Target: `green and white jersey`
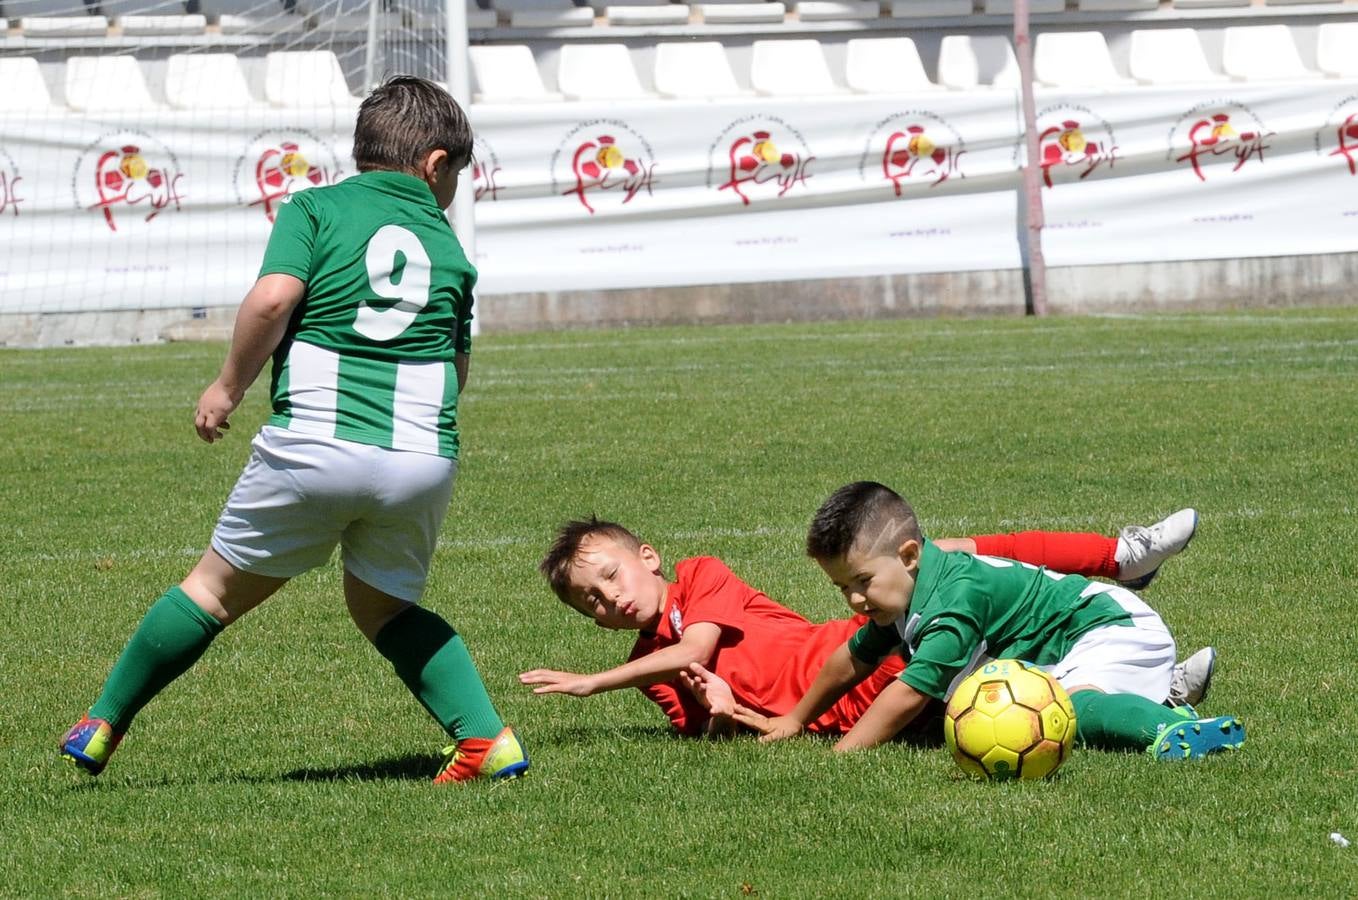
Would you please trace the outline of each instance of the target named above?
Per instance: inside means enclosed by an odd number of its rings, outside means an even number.
[[[868,622],[849,641],[850,652],[858,659],[873,665],[895,650],[908,662],[899,679],[929,696],[946,700],[959,680],[983,659],[1016,658],[1047,666],[1061,660],[1080,637],[1106,624],[1131,625],[1131,616],[1106,593],[1116,587],[1006,559],[956,552],[944,552],[926,539],[910,607],[891,627]]]
[[[373,170],[336,184],[290,195],[280,207],[259,274],[288,273],[306,282],[306,292],[273,359],[271,425],[388,448],[458,457],[456,352],[469,353],[472,291],[477,276],[428,186],[410,174]]]

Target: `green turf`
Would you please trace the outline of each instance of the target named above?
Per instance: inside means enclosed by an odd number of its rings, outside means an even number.
[[[1357,838],[1358,616],[1354,494],[1358,487],[1358,309],[1278,313],[1036,320],[947,320],[493,336],[479,340],[464,406],[465,458],[427,601],[462,630],[505,717],[519,727],[535,759],[531,777],[505,786],[430,787],[442,735],[345,618],[335,569],[311,573],[220,637],[199,665],[146,708],[105,774],[94,781],[57,762],[56,739],[89,703],[144,608],[193,564],[266,410],[257,386],[224,445],[205,446],[192,435],[191,409],[224,353],[221,345],[0,352],[0,785],[5,894],[99,896],[902,896],[1349,896],[1358,884],[1358,851],[1331,844],[1332,830]],[[598,630],[551,598],[533,569],[556,523],[593,512],[631,524],[667,558],[718,554],[749,582],[816,619],[846,614],[841,600],[799,549],[810,513],[835,486],[860,478],[884,480],[909,496],[934,537],[1029,527],[1110,531],[1194,504],[1203,516],[1194,545],[1146,592],[1187,650],[1213,642],[1222,656],[1206,712],[1242,715],[1250,732],[1243,752],[1184,766],[1080,749],[1052,782],[998,785],[965,781],[943,749],[894,746],[840,758],[813,739],[766,748],[744,739],[717,745],[670,738],[661,715],[634,691],[583,699],[531,697],[515,674],[535,666],[591,671],[623,660],[630,639]]]

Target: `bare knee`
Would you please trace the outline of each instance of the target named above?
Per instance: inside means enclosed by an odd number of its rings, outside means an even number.
[[[225,626],[230,624],[257,606],[279,589],[289,579],[264,576],[246,572],[233,566],[213,550],[209,548],[181,584],[181,588],[194,603]]]
[[[371,643],[387,624],[415,604],[386,593],[360,580],[346,569],[344,573],[344,589],[347,609],[355,625]]]

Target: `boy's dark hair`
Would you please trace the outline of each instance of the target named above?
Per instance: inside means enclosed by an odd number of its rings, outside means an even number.
[[[388,170],[419,174],[419,165],[430,152],[441,149],[446,151],[454,171],[459,171],[471,160],[474,136],[464,111],[442,87],[426,79],[407,75],[397,75],[386,80],[363,100],[359,109],[354,133],[353,154],[358,171]]]
[[[908,539],[923,540],[914,510],[906,500],[889,488],[877,482],[861,481],[841,487],[825,501],[814,516],[808,532],[806,549],[809,556],[820,561],[843,558],[851,548],[860,547],[875,555],[893,553]]]
[[[547,554],[539,565],[539,570],[546,578],[553,592],[564,602],[570,603],[568,587],[570,568],[583,543],[590,538],[599,537],[610,539],[634,551],[641,549],[641,541],[635,534],[620,524],[600,519],[592,515],[589,519],[571,520],[561,526]]]

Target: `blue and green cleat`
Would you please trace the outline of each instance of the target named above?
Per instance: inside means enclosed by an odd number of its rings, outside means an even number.
[[[1239,719],[1232,716],[1221,716],[1209,718],[1185,718],[1162,725],[1147,751],[1153,758],[1164,760],[1197,759],[1213,753],[1238,749],[1245,741],[1245,729]]]
[[[60,752],[63,757],[92,775],[99,775],[102,771],[124,735],[115,732],[107,721],[86,715],[67,733],[60,746]]]

